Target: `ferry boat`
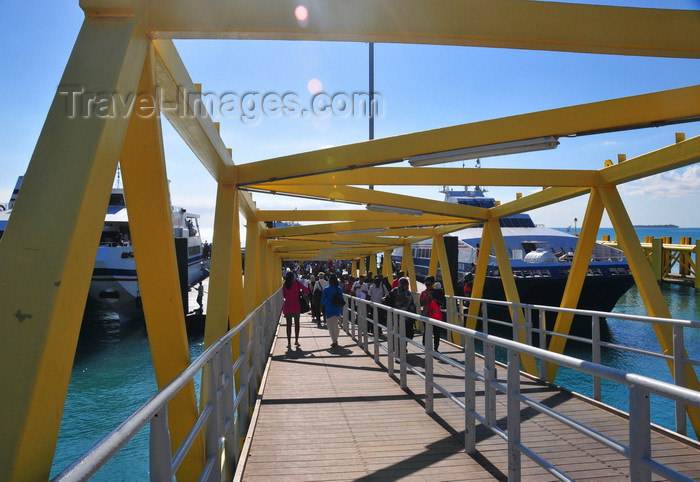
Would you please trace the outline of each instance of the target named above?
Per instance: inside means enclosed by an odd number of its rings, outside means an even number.
[[[578,237],[567,233],[535,224],[529,214],[523,213],[500,219],[500,223],[521,303],[560,306],[564,290],[578,241]],[[618,249],[596,243],[591,258],[577,308],[590,310],[611,311],[621,296],[635,283],[623,252]],[[458,279],[462,279],[477,263],[483,226],[463,229],[453,234],[458,238]],[[490,209],[496,205],[495,199],[485,195],[485,190],[477,186],[473,189],[455,190],[444,187],[445,201]],[[506,300],[496,256],[492,252],[489,257],[483,299]],[[420,281],[427,275],[432,247],[431,239],[412,245],[415,274]],[[590,332],[590,326],[577,330],[575,322],[573,331],[584,336]],[[402,249],[392,252],[393,259],[400,264]],[[552,320],[548,320],[548,327],[552,328]],[[507,311],[503,316],[509,318]]]
[[[119,316],[120,321],[135,319],[143,316],[133,248],[131,241],[127,209],[123,189],[114,186],[111,193],[99,245],[88,296],[90,300],[105,305]],[[173,229],[181,280],[185,290],[206,278],[209,274],[208,261],[204,256],[199,227],[199,215],[188,212],[183,208],[171,205]],[[0,212],[0,238],[2,237],[24,177],[20,175],[9,203]]]

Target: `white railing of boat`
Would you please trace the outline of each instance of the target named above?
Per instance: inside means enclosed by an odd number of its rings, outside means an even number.
[[[651,480],[652,472],[673,481],[690,481],[695,480],[653,459],[652,454],[650,393],[673,400],[682,409],[685,420],[685,406],[700,407],[700,392],[640,375],[590,362],[443,322],[345,295],[349,302],[345,306],[342,325],[360,345],[379,362],[380,350],[387,353],[387,369],[389,376],[394,377],[394,359],[400,362],[399,384],[403,389],[407,388],[407,375],[410,371],[425,381],[425,413],[433,413],[434,390],[439,391],[465,411],[465,449],[467,453],[476,453],[476,423],[479,422],[508,443],[508,480],[521,480],[521,455],[525,455],[541,466],[559,480],[573,480],[533,449],[526,446],[521,435],[521,403],[589,437],[593,440],[628,458],[630,480],[641,481]],[[540,360],[541,370],[546,370],[546,364],[551,363],[590,375],[600,384],[600,379],[627,386],[629,390],[629,446],[528,397],[520,391],[520,360],[524,355]],[[556,310],[591,316],[595,324],[604,316],[640,321],[669,323],[680,328],[674,328],[677,337],[683,339],[677,332],[688,326],[698,328],[700,324],[692,322],[577,310],[570,310],[469,298],[460,299],[520,307],[529,310]],[[432,349],[432,331],[436,326],[461,336],[465,350],[465,365]],[[463,370],[465,382],[465,397],[453,393],[436,382],[433,376],[433,364],[435,358]],[[367,310],[372,310],[374,320],[379,319],[378,309],[388,310],[386,325],[380,325],[387,333],[386,343],[368,333]],[[405,336],[405,318],[411,318],[424,326],[428,347]],[[507,430],[497,427],[495,392],[507,394]],[[411,343],[422,352],[425,367],[423,371],[407,362],[407,343]],[[505,362],[507,366],[506,385],[497,379],[496,347],[507,350]],[[476,341],[481,341],[484,348],[483,360],[485,365],[483,373],[476,372]],[[476,382],[483,383],[484,401],[483,413],[477,412],[476,397]],[[677,367],[687,363],[698,366],[698,362],[680,357],[673,357]],[[452,317],[457,313],[456,298],[450,298]],[[603,343],[599,340],[593,344],[598,352]],[[518,326],[512,325],[517,337]],[[360,309],[351,308],[359,305],[364,307]],[[486,320],[489,324],[499,320]]]
[[[156,394],[138,410],[52,480],[59,481],[79,481],[87,480],[97,473],[114,455],[146,425],[150,423],[150,480],[171,481],[188,451],[196,440],[203,436],[206,448],[206,463],[199,480],[222,480],[222,460],[226,460],[232,476],[235,459],[240,452],[239,440],[246,435],[250,421],[249,408],[254,405],[262,375],[265,368],[281,313],[282,297],[280,289],[250,314],[239,324],[211,346],[174,380]],[[172,453],[168,427],[168,402],[181,390],[189,385],[199,374],[208,380],[208,391],[203,391],[200,414],[184,441]],[[232,364],[232,342],[235,337],[239,339],[240,355]],[[234,376],[237,372],[240,386],[234,388]]]

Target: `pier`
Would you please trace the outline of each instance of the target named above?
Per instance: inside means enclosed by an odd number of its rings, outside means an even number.
[[[671,237],[653,238],[647,236],[640,244],[652,268],[656,281],[689,286],[693,286],[696,291],[700,291],[700,280],[696,275],[696,270],[699,251],[700,240],[695,240],[693,245],[690,237],[680,237],[679,243],[673,243]],[[608,235],[604,235],[600,243],[619,248],[618,242],[610,240]]]
[[[287,350],[283,319],[263,380],[235,480],[427,480],[509,480],[508,443],[482,426],[476,430],[476,451],[465,454],[464,411],[443,395],[434,397],[434,413],[427,414],[425,382],[413,373],[408,374],[405,388],[401,389],[399,375],[388,376],[388,356],[382,352],[378,361],[347,333],[341,334],[339,349],[329,349],[328,333],[304,315],[302,319],[301,348]],[[521,407],[523,443],[531,447],[574,480],[629,480],[629,459],[610,448],[526,406]],[[596,402],[544,383],[532,377],[521,375],[521,392],[569,417],[584,421],[594,430],[617,437],[625,444],[629,443],[629,429],[626,415]],[[654,455],[661,462],[693,479],[700,478],[699,444],[664,430],[653,429],[651,437]],[[458,369],[444,362],[433,364],[435,380],[460,396],[464,395],[464,381]],[[553,475],[544,468],[523,456],[520,474],[523,480],[553,480]],[[440,352],[460,363],[464,363],[464,348],[442,341]],[[506,395],[499,393],[496,397],[497,424],[505,430]],[[423,354],[411,347],[408,359],[424,373]],[[506,368],[501,364],[495,379],[505,384]],[[481,358],[474,369],[482,374],[485,367]],[[478,405],[483,409],[484,397],[480,389]]]
[[[45,480],[49,477],[106,208],[117,169],[121,169],[145,324],[159,393],[67,474],[89,473],[119,449],[126,438],[148,424],[152,449],[150,475],[154,480],[218,480],[274,462],[260,458],[257,442],[270,443],[267,423],[296,398],[306,399],[299,412],[322,399],[329,410],[347,414],[338,431],[351,429],[375,396],[377,432],[365,425],[355,436],[360,443],[338,446],[356,456],[369,434],[398,453],[381,462],[359,452],[361,479],[396,469],[410,475],[439,466],[440,477],[479,461],[478,474],[518,480],[532,474],[548,480],[560,474],[544,457],[538,460],[526,430],[533,421],[527,407],[557,417],[545,404],[535,402],[540,394],[567,408],[574,399],[533,383],[552,381],[558,366],[571,366],[630,387],[630,425],[609,440],[560,416],[562,422],[597,439],[627,459],[627,476],[636,481],[669,476],[675,466],[697,479],[696,461],[677,445],[658,441],[649,420],[648,397],[659,392],[675,401],[678,421],[700,431],[700,381],[682,343],[683,323],[675,323],[658,285],[666,265],[678,264],[690,278],[692,262],[652,248],[652,261],[639,243],[619,186],[700,162],[700,138],[665,128],[700,120],[700,85],[678,78],[680,87],[607,99],[573,100],[558,108],[534,99],[535,110],[491,118],[460,117],[455,125],[408,133],[409,118],[396,135],[300,152],[296,147],[275,157],[237,164],[223,127],[202,108],[208,88],[193,80],[174,39],[319,41],[469,47],[659,58],[700,59],[700,18],[696,11],[513,0],[434,0],[363,2],[362,9],[344,0],[324,0],[300,6],[284,0],[258,0],[253,8],[228,0],[210,0],[205,7],[189,0],[80,0],[84,20],[51,103],[0,245],[0,481]],[[319,337],[306,334],[315,356],[288,357],[276,350],[268,372],[264,372],[280,318],[279,280],[283,261],[377,259],[403,247],[402,269],[414,274],[411,245],[432,239],[430,270],[441,269],[447,296],[455,294],[444,236],[467,227],[484,226],[472,296],[481,300],[489,257],[493,251],[513,320],[526,321],[503,237],[502,218],[585,197],[583,223],[549,346],[530,347],[525,325],[513,340],[490,339],[472,330],[483,301],[471,302],[462,324],[449,319],[455,343],[464,340],[463,385],[448,387],[464,397],[463,430],[427,384],[424,392],[414,383],[422,374],[414,352],[395,348],[402,331],[393,324],[386,354],[374,343],[371,361],[343,338],[348,356],[332,365]],[[675,385],[566,358],[562,338],[569,333],[604,212],[611,220]],[[217,187],[207,193],[215,209],[203,357],[191,361],[175,251],[161,116],[167,120]],[[582,150],[565,163],[528,163],[516,168],[425,167],[417,161],[452,162],[468,153],[526,152],[604,134],[608,143],[620,132],[660,127],[665,140],[628,158],[620,154],[617,162],[581,158]],[[531,193],[488,208],[448,203],[408,193],[411,187],[469,185],[519,188]],[[374,396],[349,382],[330,391],[321,383],[294,391],[273,380],[290,367],[317,373],[365,374],[371,377]],[[399,428],[429,434],[427,444],[395,449],[396,418],[380,428],[381,407],[386,398],[411,414]],[[267,209],[254,198],[262,193],[321,201],[319,209]],[[425,376],[434,382],[433,371],[447,386],[457,379],[433,355],[424,354]],[[622,459],[605,454],[586,468],[616,479]],[[369,351],[364,320],[348,313],[346,332]],[[67,112],[67,97],[85,93],[86,115]],[[311,440],[311,429],[326,430],[316,417],[291,426]],[[509,358],[505,376],[489,346],[507,350]],[[483,374],[476,369],[475,343],[487,346]],[[506,431],[497,415],[501,391],[507,394]],[[587,426],[608,415],[595,411],[578,413]],[[136,106],[116,115],[111,108],[129,100]],[[246,463],[238,463],[251,426]],[[241,237],[246,239],[245,275],[240,255]],[[554,460],[562,460],[550,444],[542,450]],[[502,445],[489,446],[500,438],[507,441],[507,468]],[[277,445],[289,444],[288,434],[280,431]],[[157,91],[165,103],[140,95]],[[259,396],[258,425],[250,422]],[[464,429],[464,454],[455,440]],[[195,385],[194,378],[202,369],[203,384]],[[640,75],[666,75],[655,68]],[[430,417],[420,414],[421,398]]]

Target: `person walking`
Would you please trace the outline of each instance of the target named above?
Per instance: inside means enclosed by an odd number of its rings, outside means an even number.
[[[317,325],[320,329],[322,321],[326,321],[325,311],[322,309],[321,298],[323,291],[329,284],[325,277],[325,272],[319,272],[318,277],[312,291],[312,303],[316,303],[318,312],[317,317]]]
[[[321,302],[324,308],[326,318],[326,322],[329,334],[331,338],[331,348],[338,347],[339,327],[339,318],[342,313],[343,307],[336,306],[333,301],[334,298],[338,293],[342,298],[343,294],[343,290],[339,286],[338,278],[334,274],[330,274],[328,279],[329,285],[322,291]]]
[[[398,286],[392,290],[384,299],[384,303],[390,306],[400,310],[416,313],[416,306],[411,292],[409,288],[409,278],[403,277],[398,280]],[[404,317],[406,337],[410,339],[414,338],[414,324],[415,320],[412,318]]]
[[[299,297],[301,293],[310,294],[308,288],[303,284],[296,280],[293,272],[290,271],[285,274],[285,281],[282,287],[282,292],[284,300],[282,310],[287,322],[286,328],[287,340],[288,340],[287,349],[291,349],[291,343],[292,319],[295,324],[295,346],[300,347],[299,339],[300,329],[300,309]]]
[[[432,289],[431,298],[423,314],[428,317],[439,321],[444,321],[443,312],[446,305],[446,299],[440,283],[439,282],[435,282]],[[441,335],[441,328],[437,326],[433,326],[433,348],[436,353],[438,351]],[[423,336],[423,342],[424,347],[426,342],[425,337],[425,330]]]
[[[369,285],[368,292],[368,299],[373,302],[381,303],[383,298],[388,295],[389,291],[382,281],[381,275],[377,275],[375,278],[373,283]],[[380,322],[385,323],[386,316],[384,310],[380,308],[377,309],[378,320],[374,320],[374,308],[369,308],[368,317],[372,319],[373,323],[369,324],[368,328],[368,332],[373,333],[374,331],[374,324]],[[380,337],[383,331],[379,327],[377,333]]]

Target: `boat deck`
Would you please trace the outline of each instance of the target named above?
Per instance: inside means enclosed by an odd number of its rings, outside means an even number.
[[[301,315],[301,348],[288,351],[284,323],[282,319],[253,418],[254,428],[249,431],[235,480],[507,480],[508,460],[506,442],[477,423],[477,453],[470,455],[464,452],[464,412],[439,393],[435,395],[433,416],[424,412],[424,382],[409,372],[406,392],[386,372],[387,356],[381,355],[379,363],[361,349],[349,335],[341,332],[340,349],[329,350],[330,339],[325,328],[318,328],[308,315]],[[628,461],[624,456],[521,404],[523,442],[576,480],[628,480]],[[624,414],[523,376],[521,391],[611,437],[627,444],[628,428]],[[696,480],[700,479],[700,445],[658,430],[652,432],[652,456]],[[458,370],[449,364],[435,363],[436,382],[463,396],[464,382]],[[523,455],[521,476],[525,480],[555,480],[554,476]],[[439,351],[455,359],[463,359],[461,348],[442,342]],[[496,419],[505,430],[505,396],[498,394]],[[410,363],[421,367],[423,358],[415,353],[408,356]],[[505,370],[498,369],[499,380],[505,378]],[[479,395],[476,403],[483,405]]]

